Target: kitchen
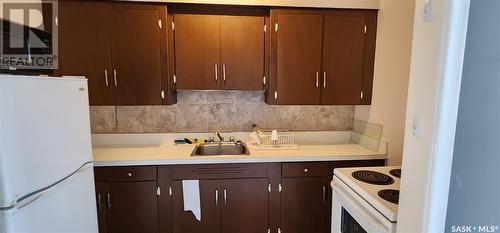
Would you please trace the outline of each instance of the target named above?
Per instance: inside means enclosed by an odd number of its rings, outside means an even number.
[[[468,18],[473,26],[475,7],[469,12],[469,1],[397,1],[393,0],[311,1],[177,1],[41,1],[28,1],[27,13],[38,7],[41,29],[27,28],[19,18],[3,16],[2,41],[16,41],[17,33],[30,32],[53,43],[46,49],[15,50],[18,56],[55,55],[53,65],[35,68],[2,63],[2,77],[0,81],[1,108],[0,193],[0,232],[376,232],[447,232],[458,224],[499,224],[492,220],[478,223],[456,222],[447,211],[458,207],[448,204],[448,191],[463,186],[455,181],[454,140],[460,136],[459,98],[462,67],[467,71],[466,35]],[[3,12],[15,15],[18,5],[2,1]],[[25,179],[27,170],[39,174],[29,181]],[[450,203],[460,196],[450,192]],[[31,33],[24,45],[33,45]]]

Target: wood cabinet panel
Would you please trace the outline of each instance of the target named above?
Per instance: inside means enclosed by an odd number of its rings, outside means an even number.
[[[277,19],[278,27],[276,48],[277,50],[276,78],[278,95],[277,100],[277,104],[320,104],[319,76],[321,71],[322,33],[323,18],[322,15],[301,15],[278,15]]]
[[[305,9],[272,9],[271,14],[271,21],[277,28],[271,34],[270,89],[272,93],[268,94],[266,102],[270,104],[299,104],[348,105],[371,104],[375,47],[377,10]],[[275,91],[278,98],[272,98]]]
[[[323,47],[323,56],[321,102],[323,104],[361,104],[361,97],[363,74],[364,46],[365,36],[364,31],[365,23],[365,19],[364,15],[356,15],[350,16],[341,15],[339,16],[324,16]]]
[[[189,165],[114,167],[103,167],[95,168],[96,192],[99,226],[100,232],[165,232],[188,233],[230,233],[235,232],[248,233],[274,231],[279,228],[284,232],[311,233],[330,232],[331,191],[329,185],[335,168],[344,167],[383,166],[386,160],[359,160],[353,161],[273,163],[239,164],[211,164]],[[190,211],[184,211],[182,180],[191,180],[196,178],[200,183],[201,222],[197,220]],[[129,171],[133,173],[132,177],[128,176]],[[161,194],[157,195],[158,186]],[[303,172],[307,167],[308,173]]]
[[[269,225],[269,203],[268,180],[267,178],[262,178],[258,179],[234,179],[222,181],[222,233],[246,233],[265,232]]]
[[[110,16],[110,25],[113,77],[116,77],[115,102],[116,105],[136,105],[159,104],[163,102],[160,94],[162,90],[162,82],[161,61],[166,62],[161,55],[160,29],[158,23],[160,17],[159,12],[157,7],[144,7],[124,8],[116,8],[109,11]]]
[[[129,167],[109,167],[95,168],[95,179],[100,182],[108,182],[141,181],[151,181],[156,180],[157,176],[156,170],[156,166],[133,166]]]
[[[200,180],[200,192],[201,216],[201,221],[198,221],[191,211],[184,211],[183,196],[182,181],[176,180],[172,182],[172,183],[173,194],[172,197],[172,211],[173,233],[215,233],[221,231],[221,213],[220,209],[221,201],[222,200],[220,182],[216,180]]]
[[[156,181],[143,181],[139,182],[125,182],[109,183],[109,194],[108,219],[108,233],[133,233],[138,232],[151,233],[155,233],[159,232],[157,194],[156,192],[157,188]]]
[[[75,1],[62,1],[60,13],[59,42],[60,57],[59,62],[60,68],[57,73],[61,75],[85,75],[89,80],[90,105],[159,105],[163,103],[175,103],[168,95],[173,93],[169,90],[165,90],[165,101],[161,95],[161,90],[171,87],[167,84],[167,77],[166,32],[165,28],[160,28],[159,21],[166,22],[166,7],[157,5],[113,2]]]
[[[212,15],[184,14],[175,14],[174,19],[176,27],[175,32],[175,66],[177,81],[177,89],[200,89],[198,90],[210,89],[214,90],[219,88],[220,76],[221,76],[220,57],[220,17]]]
[[[109,193],[108,185],[105,183],[96,183],[95,185],[97,208],[98,224],[98,228],[100,233],[106,233],[108,232],[107,221],[107,209],[106,198],[107,198],[106,194]]]
[[[221,89],[236,90],[263,90],[263,85],[262,81],[264,74],[264,45],[265,41],[264,26],[264,17],[260,16],[220,16],[220,33],[222,76]]]
[[[310,162],[308,163],[286,163],[282,164],[282,176],[285,177],[297,177],[318,176],[327,176],[328,174],[328,163],[324,162]]]
[[[365,37],[363,72],[363,79],[362,90],[364,94],[361,104],[366,105],[370,105],[372,100],[373,81],[374,75],[375,52],[376,48],[377,22],[378,14],[378,10],[367,10],[364,12],[366,19],[367,31]]]
[[[60,3],[59,19],[60,23],[59,28],[59,39],[58,43],[59,51],[59,68],[58,72],[65,75],[84,76],[88,79],[88,88],[90,101],[90,105],[112,105],[114,102],[114,90],[110,74],[111,70],[111,62],[109,38],[109,34],[107,28],[106,12],[98,7],[102,5],[96,3],[86,4],[79,2],[72,2],[66,1]],[[106,80],[106,73],[109,75]]]
[[[326,189],[329,188],[328,183],[329,179],[326,177],[298,177],[296,178],[283,178],[282,181],[283,188],[282,192],[281,209],[281,220],[282,232],[293,233],[323,233],[327,232],[327,208]]]
[[[246,178],[251,177],[256,178],[263,177],[267,177],[268,171],[268,164],[262,163],[258,164],[211,164],[189,165],[184,165],[172,166],[172,179],[225,179]]]

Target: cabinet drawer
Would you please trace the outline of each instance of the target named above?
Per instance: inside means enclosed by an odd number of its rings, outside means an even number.
[[[176,180],[189,179],[226,179],[249,178],[254,178],[267,177],[268,165],[264,163],[262,164],[218,164],[196,165],[181,165],[172,167],[172,179]],[[161,166],[160,169],[164,169]]]
[[[133,181],[143,181],[156,180],[157,176],[156,171],[156,166],[141,166],[139,167],[105,167],[95,168],[95,178],[97,182],[112,182]]]
[[[328,163],[316,162],[312,163],[286,163],[282,164],[282,176],[285,177],[297,177],[320,176],[328,176]]]

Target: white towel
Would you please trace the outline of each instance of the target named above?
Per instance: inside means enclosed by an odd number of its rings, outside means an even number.
[[[198,221],[201,221],[201,210],[200,197],[199,184],[199,180],[183,180],[182,182],[184,207],[184,211],[191,211],[195,217]]]

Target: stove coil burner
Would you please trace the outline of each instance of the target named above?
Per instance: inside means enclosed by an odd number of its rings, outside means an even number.
[[[400,178],[401,178],[401,169],[392,169],[394,170],[390,170],[389,173],[394,176]]]
[[[360,170],[352,173],[352,176],[357,180],[371,184],[378,185],[388,185],[393,183],[395,181],[391,177],[385,174],[379,172],[364,170]]]
[[[383,189],[378,192],[379,197],[380,197],[385,200],[394,204],[399,204],[399,190],[389,189]]]

